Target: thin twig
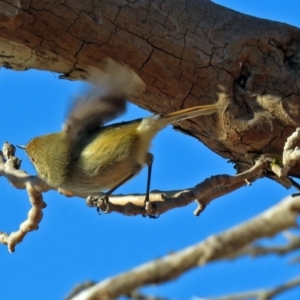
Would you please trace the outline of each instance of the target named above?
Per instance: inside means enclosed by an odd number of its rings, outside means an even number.
[[[21,223],[18,230],[9,234],[0,231],[0,244],[7,244],[9,252],[14,252],[16,244],[20,243],[28,232],[38,229],[38,225],[42,219],[43,214],[42,209],[46,207],[46,203],[43,201],[42,192],[51,189],[43,181],[36,177],[28,175],[27,173],[19,169],[22,162],[15,156],[15,147],[9,143],[5,142],[2,149],[0,152],[0,176],[5,176],[14,187],[21,189],[26,189],[28,194],[29,200],[32,206],[28,213],[28,219]]]
[[[252,168],[242,173],[232,176],[226,174],[213,176],[205,180],[194,188],[187,189],[179,191],[167,191],[169,192],[155,191],[150,193],[150,201],[153,208],[155,208],[155,214],[160,215],[172,209],[185,206],[195,201],[198,201],[198,206],[194,213],[197,217],[212,200],[227,194],[254,181],[262,176],[264,170],[267,168],[268,164],[263,160],[258,159]],[[115,212],[121,213],[125,215],[136,215],[140,214],[145,215],[147,212],[144,205],[145,195],[136,194],[134,195],[113,195],[109,197],[109,206],[108,204],[98,200],[102,197],[93,197],[92,201],[87,200],[87,205],[92,207],[94,206],[106,212],[106,213]]]

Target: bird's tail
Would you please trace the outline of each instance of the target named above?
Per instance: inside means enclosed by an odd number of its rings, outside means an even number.
[[[170,124],[176,123],[183,120],[192,118],[204,115],[208,115],[218,111],[219,107],[218,104],[212,104],[206,105],[196,106],[180,110],[164,115],[160,114],[149,117],[144,119],[139,126],[138,130],[143,131],[151,131],[156,132]]]

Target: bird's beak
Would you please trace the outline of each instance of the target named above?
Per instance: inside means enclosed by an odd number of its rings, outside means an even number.
[[[22,145],[17,145],[17,147],[23,150],[27,149],[26,148],[26,146]]]

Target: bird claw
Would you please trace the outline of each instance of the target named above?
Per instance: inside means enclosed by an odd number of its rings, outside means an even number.
[[[147,213],[142,215],[144,217],[148,217],[152,219],[157,219],[161,216],[160,215],[156,215],[155,213],[156,209],[156,206],[153,202],[152,204],[149,200],[147,201],[146,199],[145,204],[145,209]]]
[[[109,198],[108,195],[105,194],[99,197],[98,198],[96,206],[97,206],[97,212],[99,213],[101,212],[105,214],[110,212]],[[103,208],[104,205],[104,210]]]
[[[86,202],[87,206],[91,207],[95,207],[96,205],[97,211],[100,215],[101,211],[103,213],[109,213],[110,211],[109,199],[108,195],[104,194],[103,195],[95,197],[96,196],[88,196],[86,200]]]

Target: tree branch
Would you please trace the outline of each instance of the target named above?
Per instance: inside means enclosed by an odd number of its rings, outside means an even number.
[[[82,1],[79,6],[76,0],[61,1],[47,0],[34,1],[20,0],[12,4],[8,1],[0,0],[1,5],[0,18],[0,64],[12,69],[21,70],[32,68],[52,71],[62,74],[61,78],[82,79],[90,66],[101,69],[103,62],[108,56],[133,68],[147,84],[147,90],[142,96],[130,100],[144,108],[158,113],[175,111],[177,108],[218,102],[221,110],[215,115],[180,123],[180,130],[188,132],[221,156],[235,163],[239,172],[242,172],[255,162],[244,153],[274,153],[281,155],[287,137],[299,124],[299,89],[297,83],[299,79],[299,62],[296,58],[299,54],[299,29],[288,25],[252,17],[227,9],[208,0],[195,1],[181,0],[130,1],[129,3],[120,0],[100,1]],[[296,165],[289,172],[295,176],[300,176],[300,170]]]
[[[210,202],[218,197],[222,196],[250,183],[261,177],[263,172],[267,168],[267,164],[265,161],[258,159],[252,168],[242,173],[235,176],[223,175],[217,175],[205,180],[194,188],[182,190],[183,191],[167,191],[169,192],[156,191],[150,193],[150,199],[151,205],[154,209],[152,213],[159,215],[164,213],[171,209],[185,206],[196,200],[198,202],[198,206],[194,213],[197,217],[201,213]],[[121,213],[125,215],[130,215],[147,214],[144,204],[145,195],[113,195],[109,197],[109,204],[102,202],[101,197],[89,197],[87,200],[87,205],[91,207],[95,206],[106,213],[115,212]]]
[[[295,166],[298,161],[299,163],[300,157],[300,150],[298,146],[296,145],[299,143],[300,137],[300,128],[296,128],[295,132],[287,138],[287,140],[284,146],[282,158],[282,163],[283,167],[279,169],[278,175],[279,177],[283,177],[287,175],[291,168]]]
[[[132,270],[119,275],[115,277],[109,278],[86,290],[72,299],[79,300],[113,299],[119,296],[127,294],[139,287],[151,284],[155,284],[171,280],[179,276],[186,271],[190,269],[209,262],[225,258],[232,253],[259,238],[272,236],[281,231],[297,225],[297,217],[300,211],[300,197],[291,197],[282,201],[258,216],[242,224],[217,235],[212,236],[198,244],[187,248],[183,250],[169,255],[161,259],[158,259],[140,266]]]
[[[19,230],[8,234],[4,232],[0,231],[0,244],[7,244],[9,252],[14,252],[16,244],[20,243],[28,232],[38,229],[38,225],[42,219],[43,214],[42,209],[46,207],[46,203],[43,201],[42,192],[51,189],[45,183],[37,177],[28,175],[27,173],[19,169],[21,164],[21,160],[14,156],[15,152],[15,147],[9,143],[5,142],[2,149],[2,153],[0,150],[0,176],[5,176],[13,186],[19,189],[26,189],[29,197],[29,200],[32,206],[28,213],[28,219],[19,225]]]
[[[219,297],[205,298],[208,300],[250,300],[254,298],[258,300],[268,300],[272,299],[282,293],[295,287],[300,286],[300,277],[296,277],[296,278],[289,281],[277,287],[270,289],[264,289],[253,291],[246,292],[224,296]]]
[[[300,248],[300,236],[291,235],[291,234],[286,233],[284,234],[288,242],[284,245],[276,246],[272,246],[266,247],[254,244],[250,245],[248,245],[245,247],[236,252],[226,258],[228,258],[233,259],[239,257],[237,256],[248,255],[254,257],[264,255],[272,254],[283,255],[298,249]]]
[[[130,293],[131,294],[126,295],[129,300],[168,300],[167,298],[163,297],[154,296],[150,295],[145,295],[141,293],[138,291],[134,291]]]

